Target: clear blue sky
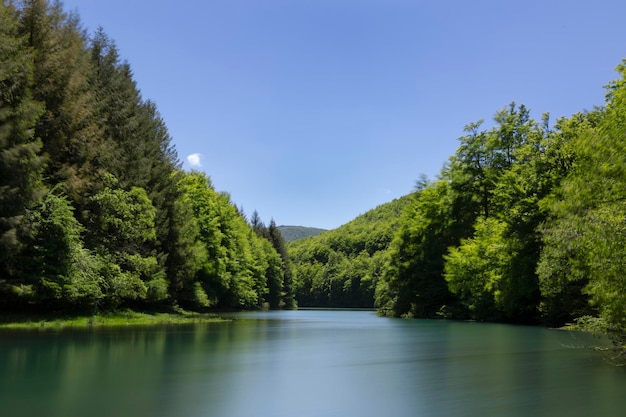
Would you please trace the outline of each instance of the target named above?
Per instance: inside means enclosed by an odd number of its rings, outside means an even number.
[[[256,209],[267,224],[272,217],[277,224],[334,228],[383,203],[411,192],[421,173],[433,179],[456,148],[465,125],[480,119],[490,120],[496,111],[513,101],[527,106],[536,120],[549,111],[553,119],[604,104],[604,85],[617,77],[614,69],[626,55],[626,1],[620,0],[226,0],[64,0],[66,10],[77,10],[85,29],[92,34],[99,25],[116,42],[122,57],[130,63],[143,97],[156,102],[186,169],[195,168],[207,172],[218,190],[230,193],[234,202],[249,214]]]

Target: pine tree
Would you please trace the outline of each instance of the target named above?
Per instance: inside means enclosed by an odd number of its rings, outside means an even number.
[[[295,298],[293,284],[293,276],[290,259],[287,251],[284,239],[273,218],[271,219],[268,231],[269,239],[277,253],[280,255],[283,263],[283,277],[281,297],[281,307],[290,309],[295,307]]]
[[[17,232],[26,209],[38,200],[43,195],[42,177],[43,159],[40,153],[41,141],[34,138],[34,128],[43,110],[43,106],[32,98],[33,54],[17,31],[17,13],[12,7],[1,4],[0,9],[0,281],[11,278],[12,271],[11,262],[19,246]]]
[[[74,203],[80,206],[84,201],[86,195],[94,192],[98,176],[103,167],[100,160],[107,151],[103,149],[103,134],[96,110],[94,90],[90,84],[93,69],[87,51],[86,38],[81,30],[78,16],[64,14],[60,1],[50,4],[47,0],[24,0],[20,12],[20,31],[27,39],[34,52],[34,82],[33,93],[36,99],[45,104],[45,112],[36,127],[36,135],[42,139],[44,151],[49,157],[45,175],[51,185],[64,183],[64,190],[71,198]]]
[[[268,229],[261,219],[257,211],[255,209],[250,219],[250,224],[253,230],[258,236],[263,238],[270,239],[270,237]]]
[[[146,108],[142,109],[140,94],[132,77],[132,72],[128,63],[121,63],[116,45],[106,34],[103,29],[99,28],[91,41],[91,60],[94,67],[94,73],[92,83],[95,88],[97,111],[104,127],[104,139],[110,152],[103,156],[103,163],[106,171],[114,175],[119,181],[119,186],[125,189],[135,186],[146,188],[147,181],[144,148],[142,130],[148,122]]]

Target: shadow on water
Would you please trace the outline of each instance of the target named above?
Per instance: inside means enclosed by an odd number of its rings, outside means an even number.
[[[237,314],[232,322],[201,324],[159,328],[61,332],[0,332],[0,416],[189,416],[243,417],[252,416],[448,416],[621,416],[626,408],[626,373],[605,363],[597,353],[589,349],[571,347],[599,343],[586,334],[522,326],[382,318],[369,311],[310,310]]]

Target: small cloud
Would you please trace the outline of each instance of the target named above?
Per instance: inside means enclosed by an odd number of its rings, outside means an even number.
[[[194,153],[187,156],[186,159],[190,166],[195,167],[200,167],[202,166],[201,159],[202,155],[198,153]]]

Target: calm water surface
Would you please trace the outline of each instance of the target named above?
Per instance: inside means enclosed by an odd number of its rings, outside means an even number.
[[[164,328],[69,332],[0,332],[0,416],[77,417],[87,416],[180,417],[331,417],[506,416],[626,416],[626,371],[607,364],[598,353],[580,346],[601,342],[584,334],[536,328],[489,324],[379,318],[373,312],[312,310],[240,314],[234,322]]]

